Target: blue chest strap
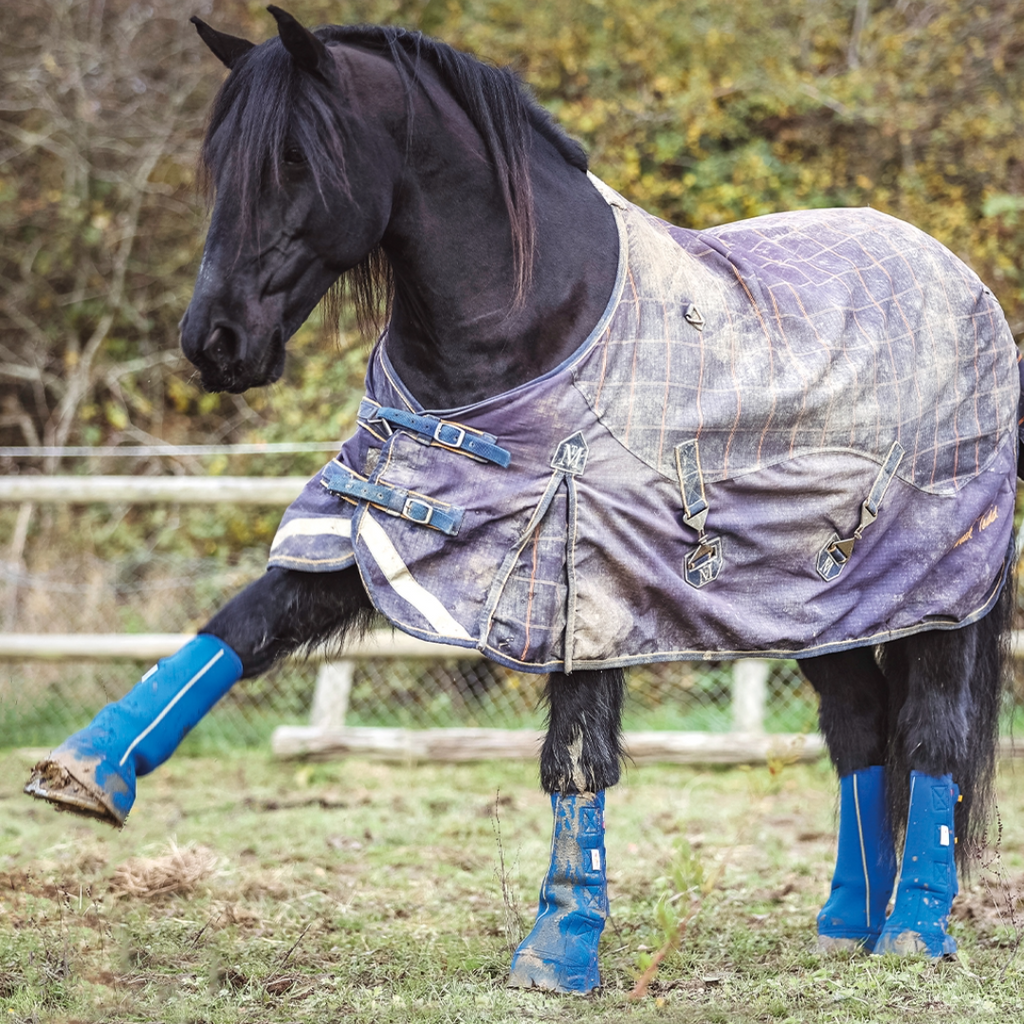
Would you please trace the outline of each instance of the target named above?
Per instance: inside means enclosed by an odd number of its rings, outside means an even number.
[[[435,502],[421,495],[411,493],[407,490],[380,483],[373,483],[357,475],[335,460],[325,466],[321,476],[321,482],[330,492],[338,495],[368,502],[390,515],[410,521],[419,525],[429,526],[451,536],[458,534],[464,514],[464,509]]]
[[[509,466],[511,457],[509,451],[499,446],[495,436],[465,428],[455,423],[432,416],[414,413],[396,408],[379,406],[371,400],[364,398],[359,405],[358,418],[367,423],[383,422],[409,430],[428,443],[433,442],[477,459],[490,462],[504,468]]]

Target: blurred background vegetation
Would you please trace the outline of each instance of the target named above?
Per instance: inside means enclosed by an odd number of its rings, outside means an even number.
[[[586,143],[595,172],[637,203],[676,223],[697,227],[799,207],[870,205],[911,221],[951,247],[993,287],[1019,337],[1024,323],[1024,24],[1018,1],[900,0],[546,0],[293,0],[294,12],[308,24],[381,20],[421,30],[516,70],[566,128]],[[366,346],[350,326],[331,344],[309,323],[291,343],[288,375],[278,387],[237,397],[204,395],[177,349],[177,323],[188,301],[208,212],[196,186],[196,155],[208,106],[225,73],[186,20],[193,12],[235,34],[263,40],[274,24],[262,5],[234,0],[24,0],[3,6],[0,23],[0,446],[334,440],[346,434],[359,396]],[[116,555],[135,547],[192,546],[199,554],[229,558],[272,535],[278,513],[241,514],[219,524],[197,509],[168,519],[168,512],[95,510],[97,554]],[[0,472],[312,473],[322,455],[224,459],[2,460]],[[34,517],[26,541],[71,527],[53,514]],[[102,528],[115,514],[119,530]],[[13,529],[7,508],[0,525]]]
[[[627,197],[671,221],[695,228],[797,207],[870,205],[912,222],[948,245],[994,289],[1018,338],[1024,334],[1024,24],[1019,0],[549,0],[291,0],[287,7],[308,24],[377,20],[424,31],[516,71],[563,125],[587,145],[594,171]],[[274,30],[263,5],[239,0],[5,0],[0,7],[0,447],[339,441],[352,427],[368,345],[348,322],[332,342],[313,321],[296,334],[283,383],[241,396],[204,395],[178,349],[176,325],[189,300],[208,212],[196,184],[196,158],[209,105],[226,72],[198,39],[187,18],[195,13],[225,31],[261,41]],[[135,632],[196,629],[225,597],[259,573],[281,509],[179,506],[16,506],[0,503],[0,629],[23,632]],[[0,685],[8,737],[40,743],[87,719],[98,704],[123,690],[129,673],[82,666],[5,666]],[[0,480],[14,473],[312,474],[325,455],[12,457],[0,454]],[[668,692],[707,691],[696,709],[718,708],[719,721],[689,727],[726,727],[728,689],[714,669],[698,679],[686,665],[633,679],[640,709]],[[310,681],[285,685],[282,673],[238,692],[237,700],[269,708],[263,689],[285,694],[272,719],[300,718]],[[777,679],[783,707],[800,713],[775,727],[812,728],[813,700],[790,670]],[[464,701],[443,672],[433,692],[439,702]],[[421,671],[402,691],[425,693]]]

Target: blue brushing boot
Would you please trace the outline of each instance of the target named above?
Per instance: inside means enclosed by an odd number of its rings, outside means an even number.
[[[509,983],[511,987],[536,987],[556,992],[584,994],[599,986],[598,944],[608,913],[608,902],[604,855],[604,791],[574,795],[551,794],[554,817],[551,866],[541,889],[538,915],[533,929],[517,949],[512,962]]]
[[[881,766],[874,766],[840,777],[840,812],[837,859],[829,898],[818,916],[818,948],[823,951],[860,949],[873,950],[885,922],[886,909],[893,890],[896,873],[896,856],[886,806],[885,769]]]
[[[958,891],[955,863],[954,810],[959,798],[959,790],[949,773],[937,778],[912,770],[910,804],[904,849],[894,908],[875,947],[875,953],[925,953],[933,959],[956,953],[956,941],[945,932],[953,899]]]
[[[160,660],[124,698],[103,708],[87,727],[73,735],[35,767],[24,792],[71,811],[123,826],[135,799],[136,776],[148,774],[171,755],[185,736],[242,675],[242,664],[232,649],[212,635],[200,634],[170,658]]]

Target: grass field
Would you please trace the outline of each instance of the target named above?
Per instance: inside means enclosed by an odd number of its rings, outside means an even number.
[[[123,833],[57,814],[19,794],[32,753],[0,751],[0,1020],[14,1024],[81,1021],[228,1024],[363,1022],[634,1021],[1011,1022],[1024,1011],[1024,767],[1007,763],[1000,775],[1001,834],[955,907],[953,929],[962,947],[959,961],[934,965],[920,959],[821,957],[813,951],[814,915],[826,895],[833,854],[835,784],[826,765],[720,770],[636,766],[608,798],[608,856],[613,915],[602,942],[603,991],[589,998],[558,998],[503,987],[511,950],[530,923],[547,858],[551,816],[531,765],[401,766],[355,761],[314,765],[278,764],[261,752],[175,760],[141,783],[136,809]],[[685,918],[686,928],[643,1000],[629,1001],[629,992],[651,958]]]

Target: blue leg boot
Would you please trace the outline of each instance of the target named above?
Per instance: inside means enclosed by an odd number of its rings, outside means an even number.
[[[608,913],[607,885],[604,858],[604,791],[574,795],[551,794],[554,817],[551,864],[548,875],[541,888],[538,915],[533,929],[517,949],[512,962],[509,983],[511,987],[536,987],[556,992],[584,994],[600,986],[598,963],[598,944]]]
[[[885,769],[880,765],[852,772],[840,778],[840,811],[837,860],[829,898],[818,916],[818,948],[827,952],[858,949],[873,950],[885,922],[886,909],[893,890],[896,873],[896,855],[886,807]]]
[[[151,772],[171,755],[185,736],[242,675],[242,663],[232,649],[212,635],[200,634],[170,658],[160,660],[124,698],[103,708],[87,727],[73,735],[36,766],[24,792],[55,804],[58,808],[94,817],[119,827],[123,826],[135,799],[136,777]]]
[[[956,953],[956,941],[946,933],[946,927],[953,899],[958,891],[955,863],[954,809],[959,799],[959,790],[949,773],[937,778],[912,770],[910,801],[905,844],[894,906],[875,948],[875,953],[925,953],[933,959]]]

